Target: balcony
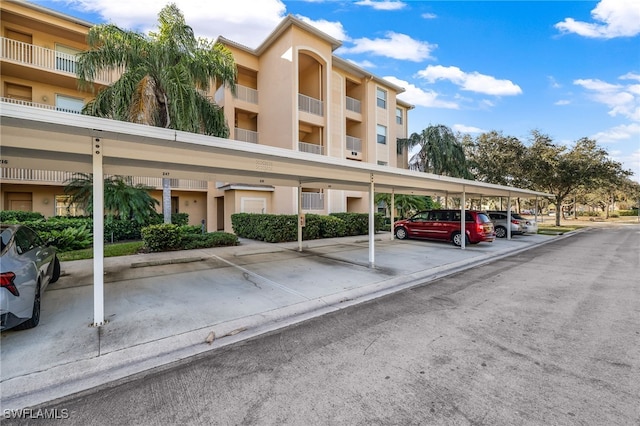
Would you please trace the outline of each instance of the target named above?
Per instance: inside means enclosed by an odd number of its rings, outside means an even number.
[[[322,145],[314,144],[307,143],[299,141],[298,147],[300,152],[304,152],[322,155],[324,154]]]
[[[13,63],[32,67],[43,70],[53,71],[76,78],[76,56],[68,54],[3,37],[0,37],[0,58]],[[108,85],[116,81],[119,77],[121,72],[114,70],[100,72],[95,78],[95,82],[101,84]]]
[[[235,128],[235,139],[239,141],[247,142],[257,144],[258,142],[258,132],[253,131],[239,128]]]
[[[258,90],[245,86],[236,83],[235,87],[236,93],[234,99],[241,101],[247,102],[253,104],[258,105]],[[220,86],[216,91],[214,95],[214,100],[217,105],[222,105],[224,100],[225,86]]]
[[[346,150],[349,151],[360,153],[362,152],[362,140],[359,138],[354,137],[346,135]]]
[[[323,101],[298,93],[298,107],[299,111],[307,112],[308,113],[319,116],[323,116]]]
[[[324,193],[310,192],[302,192],[302,206],[301,206],[303,210],[324,210]]]
[[[8,103],[26,106],[45,109],[53,110],[70,113],[77,114],[81,114],[81,111],[79,110],[58,107],[51,105],[31,102],[12,98],[0,97],[0,102]]]
[[[349,112],[350,111],[358,113],[361,113],[361,102],[358,100],[347,96],[346,99],[346,108]]]
[[[74,174],[73,172],[65,171],[37,170],[31,169],[7,168],[0,168],[0,177],[4,182],[9,181],[20,183],[42,183],[54,185],[64,185],[64,182],[72,178]],[[171,179],[171,186],[173,189],[196,190],[207,191],[207,181],[202,181],[179,179]],[[148,177],[139,177],[133,176],[132,181],[133,185],[141,184],[153,188],[158,189],[162,189],[162,178]]]

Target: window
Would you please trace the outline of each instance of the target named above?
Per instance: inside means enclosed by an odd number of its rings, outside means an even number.
[[[82,99],[74,98],[61,95],[56,95],[56,110],[61,111],[75,113],[81,113],[84,103]]]
[[[384,89],[377,88],[377,106],[381,108],[386,109],[387,99],[387,93]]]
[[[377,161],[377,165],[386,166],[388,165],[388,163],[383,161]]]
[[[381,125],[377,125],[377,143],[382,144],[386,144],[387,142],[387,129],[386,127]]]
[[[396,108],[396,123],[402,125],[403,123],[403,112],[401,108]]]
[[[70,196],[66,195],[55,195],[55,216],[81,216],[85,214],[84,210],[76,203],[70,203]]]
[[[32,89],[30,86],[26,86],[10,83],[5,83],[5,97],[12,99],[15,99],[19,101],[30,102],[32,101]]]
[[[59,70],[75,74],[76,72],[76,63],[77,65],[76,57],[81,51],[77,49],[71,48],[61,45],[56,45],[56,69]]]

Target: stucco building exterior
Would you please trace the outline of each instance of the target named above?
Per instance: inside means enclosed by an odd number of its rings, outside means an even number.
[[[406,169],[407,153],[398,151],[395,139],[407,137],[408,112],[413,106],[396,98],[402,89],[333,54],[341,42],[289,15],[274,30],[259,47],[252,49],[221,37],[217,40],[232,51],[238,70],[235,96],[228,88],[214,86],[210,95],[223,109],[230,132],[230,143],[267,145],[307,153]],[[115,73],[102,75],[90,89],[79,90],[75,74],[75,56],[87,48],[85,37],[92,24],[31,3],[3,1],[0,46],[0,109],[5,102],[64,111],[72,121],[92,95],[118,78]],[[232,231],[230,217],[234,212],[297,213],[298,188],[261,185],[248,186],[233,182],[212,182],[172,179],[172,210],[189,214],[191,225],[206,220],[208,230]],[[17,169],[2,164],[0,208],[4,210],[30,210],[40,212],[46,216],[74,214],[73,208],[69,211],[63,191],[64,183],[75,172]],[[324,214],[334,212],[367,212],[369,193],[308,187],[302,184],[302,207],[305,212]],[[154,187],[153,197],[162,199],[161,179],[135,176],[133,181]]]

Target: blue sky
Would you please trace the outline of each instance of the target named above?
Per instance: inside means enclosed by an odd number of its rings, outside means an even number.
[[[441,1],[375,0],[346,1],[336,0],[289,1],[275,0],[217,0],[210,2],[194,0],[174,0],[198,36],[214,39],[220,35],[250,47],[257,47],[287,14],[292,14],[343,42],[336,54],[406,89],[400,98],[416,106],[409,114],[409,132],[417,132],[432,124],[444,124],[455,130],[475,136],[484,131],[496,130],[527,143],[532,129],[549,135],[555,143],[569,145],[583,137],[594,138],[615,159],[634,172],[633,179],[640,182],[640,0],[564,1]],[[155,28],[157,13],[167,2],[155,0],[47,0],[34,3],[95,23],[110,22],[124,28],[147,32]]]

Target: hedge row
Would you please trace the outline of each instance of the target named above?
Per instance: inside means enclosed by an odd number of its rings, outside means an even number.
[[[229,233],[221,232],[202,233],[200,227],[194,226],[178,226],[174,224],[160,224],[158,225],[152,225],[142,228],[141,233],[144,246],[148,251],[156,252],[173,250],[205,248],[224,246],[231,246],[239,244],[237,236]]]
[[[252,213],[237,213],[231,215],[232,225],[235,234],[239,237],[275,243],[279,242],[296,241],[298,237],[297,230],[298,215],[250,214]],[[312,214],[305,214],[305,225],[302,229],[302,239],[306,240],[368,234],[369,214],[353,213],[333,213],[328,216]],[[382,229],[384,222],[383,214],[375,214],[375,231]]]

